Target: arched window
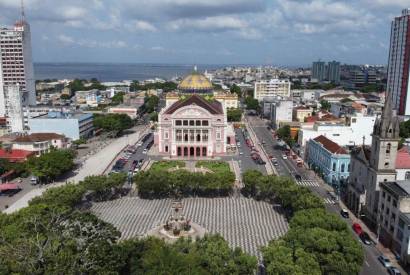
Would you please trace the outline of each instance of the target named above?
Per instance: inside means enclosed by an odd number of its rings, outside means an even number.
[[[386,154],[390,154],[391,149],[391,145],[389,142],[386,147]]]
[[[341,171],[342,173],[345,172],[345,164],[342,164],[341,167]]]

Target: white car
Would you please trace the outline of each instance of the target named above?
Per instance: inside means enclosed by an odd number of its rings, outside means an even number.
[[[142,153],[145,154],[147,154],[148,150],[146,149],[144,149]]]
[[[136,167],[133,172],[136,173],[140,171],[141,170],[137,167]]]
[[[284,159],[287,159],[287,156],[286,155],[282,155],[283,160]]]
[[[139,142],[135,145],[138,146],[142,146],[144,144],[141,142]]]
[[[243,155],[243,152],[239,152],[239,155]]]

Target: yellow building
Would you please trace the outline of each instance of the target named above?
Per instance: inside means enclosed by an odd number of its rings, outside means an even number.
[[[294,116],[293,116],[296,120],[300,122],[304,122],[305,118],[312,116],[313,109],[309,107],[301,106],[300,106],[294,109]]]

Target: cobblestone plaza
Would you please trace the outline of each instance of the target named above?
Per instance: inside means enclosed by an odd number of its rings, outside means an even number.
[[[259,248],[268,244],[269,240],[276,239],[285,234],[288,229],[287,221],[281,213],[281,208],[272,205],[268,203],[240,197],[230,197],[226,198],[188,198],[183,200],[183,214],[194,222],[202,226],[210,233],[218,233],[224,237],[232,247],[240,247],[245,251],[253,255],[260,256]],[[97,203],[92,206],[91,211],[104,220],[114,225],[122,234],[121,239],[125,239],[142,236],[149,230],[165,222],[171,213],[171,200],[167,199],[157,200],[144,200],[137,197],[126,197],[121,199],[107,202]]]

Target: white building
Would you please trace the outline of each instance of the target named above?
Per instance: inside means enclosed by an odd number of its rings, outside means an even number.
[[[24,132],[24,120],[23,101],[20,88],[18,84],[16,85],[11,85],[5,86],[3,91],[4,97],[5,117],[6,117],[8,132],[13,133]]]
[[[282,97],[290,97],[290,90],[291,84],[289,80],[273,79],[272,79],[268,81],[259,81],[255,82],[254,89],[254,98],[258,100],[258,101],[262,101],[265,98],[281,96]]]
[[[326,137],[341,146],[349,146],[365,144],[366,145],[370,145],[372,141],[372,137],[373,127],[376,120],[376,116],[363,116],[360,114],[355,115],[357,116],[348,117],[346,123],[338,122],[317,121],[312,126],[308,125],[302,127],[298,133],[298,144],[304,147],[308,140],[313,139],[321,135]]]
[[[391,25],[390,51],[389,52],[388,77],[387,84],[387,91],[391,93],[393,102],[393,107],[397,110],[399,115],[410,115],[410,85],[409,81],[410,77],[410,42],[409,38],[410,34],[410,9],[404,9],[401,16],[395,17],[395,18]]]
[[[269,117],[272,122],[276,128],[280,127],[282,123],[285,123],[292,122],[293,114],[293,104],[292,100],[284,99],[280,99],[270,103],[270,112]]]
[[[36,105],[35,88],[35,84],[33,72],[31,42],[30,25],[23,19],[15,24],[13,28],[0,28],[0,99],[0,117],[5,116],[4,90],[6,86],[19,84],[22,97],[22,101],[24,105]]]
[[[67,139],[64,135],[60,135],[55,133],[35,133],[28,135],[24,135],[16,137],[12,142],[13,146],[13,149],[17,149],[35,152],[37,156],[39,156],[50,151],[52,147],[53,148],[61,149],[65,149],[70,147],[70,143],[68,137]]]
[[[128,115],[131,119],[135,119],[137,118],[138,108],[133,106],[123,105],[120,105],[111,107],[108,109],[108,113],[115,114],[124,114]]]

